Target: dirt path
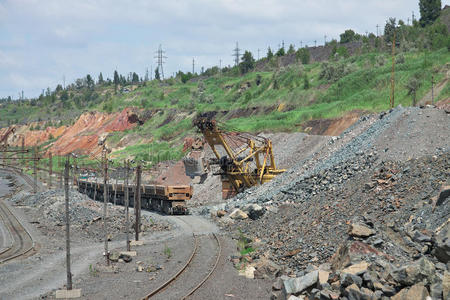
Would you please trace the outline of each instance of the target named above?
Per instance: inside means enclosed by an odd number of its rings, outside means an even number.
[[[439,83],[434,87],[433,92],[430,88],[430,91],[425,94],[425,95],[418,103],[419,106],[423,106],[428,104],[432,104],[432,96],[434,93],[434,100],[435,102],[441,92],[449,81],[447,75],[447,78],[446,78]]]

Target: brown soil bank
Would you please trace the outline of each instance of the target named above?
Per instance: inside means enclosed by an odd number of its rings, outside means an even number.
[[[339,118],[311,120],[304,123],[302,125],[303,130],[308,133],[312,135],[319,135],[338,136],[357,121],[365,112],[360,110],[356,110],[350,112]]]

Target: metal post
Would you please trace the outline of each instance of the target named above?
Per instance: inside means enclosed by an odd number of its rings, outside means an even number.
[[[139,164],[136,170],[136,187],[134,203],[135,215],[135,240],[137,241],[139,240],[140,214],[140,202],[141,195],[140,191],[141,179],[141,167]]]
[[[126,239],[127,251],[130,251],[130,247],[129,230],[129,160],[127,160],[126,163],[126,169],[125,188],[125,194],[126,214]]]
[[[60,189],[62,189],[63,175],[63,173],[61,169],[59,176],[60,174]],[[59,166],[62,167],[61,159],[62,159],[60,156],[59,161]]]
[[[25,137],[23,135],[22,138],[22,142],[21,146],[22,150],[22,157],[21,155],[22,159],[22,164],[24,164],[24,155],[25,145],[24,147],[25,143],[25,139],[24,141]]]
[[[431,85],[432,89],[431,88],[432,94],[432,100],[431,104],[434,105],[434,75],[432,75]]]
[[[108,199],[107,190],[107,166],[106,151],[104,148],[102,159],[103,163],[104,183],[104,196],[103,194],[104,199],[103,214],[104,218],[103,222],[105,238],[105,244],[104,246],[105,250],[106,264],[109,265],[108,241],[107,218],[107,203]]]
[[[48,185],[49,189],[52,187],[52,168],[53,164],[52,159],[52,154],[50,151],[49,156],[49,187]]]
[[[393,39],[392,44],[392,61],[391,80],[391,91],[390,104],[390,108],[393,108],[395,103],[394,99],[395,93],[395,48],[396,32],[394,27]]]
[[[69,203],[69,156],[66,157],[65,170],[64,168],[65,180],[64,184],[65,190],[65,206],[66,228],[66,256],[67,276],[67,290],[72,290],[72,278],[70,260],[70,226]]]
[[[117,189],[118,181],[117,170],[116,173],[116,178],[114,192],[114,205],[116,205],[116,201]]]
[[[34,147],[33,150],[33,163],[34,161],[33,168],[34,181],[33,186],[33,193],[36,194],[37,192],[37,156],[36,147]]]

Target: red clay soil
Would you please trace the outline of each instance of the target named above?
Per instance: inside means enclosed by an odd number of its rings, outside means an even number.
[[[8,144],[15,146],[21,146],[21,136],[25,136],[25,147],[38,145],[44,143],[49,140],[50,136],[56,137],[60,138],[47,150],[53,154],[64,155],[69,153],[88,154],[99,153],[101,148],[98,144],[99,137],[104,134],[110,132],[127,130],[137,125],[138,118],[136,118],[136,114],[131,109],[127,108],[121,112],[109,114],[98,112],[88,112],[81,115],[74,125],[68,127],[64,126],[57,128],[49,127],[44,130],[29,130],[31,126],[36,127],[32,124],[20,126],[16,126],[16,133],[8,139]],[[0,130],[0,136],[8,129],[4,128]]]
[[[308,121],[302,124],[303,130],[309,134],[316,135],[338,136],[339,135],[358,120],[364,113],[363,111],[356,110],[350,112],[339,118],[329,119],[324,119],[314,120]]]
[[[130,109],[126,108],[122,112],[118,113],[109,114],[98,112],[90,112],[82,114],[75,124],[67,129],[64,133],[52,146],[50,150],[53,154],[64,155],[68,153],[76,152],[80,154],[86,154],[97,153],[101,147],[98,144],[98,140],[101,135],[109,132],[126,130],[136,126],[137,123],[130,123],[128,116],[132,114]]]

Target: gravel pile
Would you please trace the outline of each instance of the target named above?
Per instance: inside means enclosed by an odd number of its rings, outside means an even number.
[[[32,223],[38,224],[37,226],[45,235],[58,237],[64,234],[63,226],[65,225],[65,199],[63,190],[49,190],[35,195],[21,191],[15,194],[10,200],[16,205],[24,206],[29,209],[33,219]],[[70,189],[69,196],[69,212],[71,225],[74,229],[73,234],[77,237],[100,240],[104,238],[103,223],[103,203],[87,199],[85,195]],[[108,215],[107,219],[109,236],[112,240],[115,236],[122,236],[126,232],[125,221],[125,208],[108,203]],[[156,221],[147,216],[142,216],[141,223],[141,231],[153,231],[170,230],[170,225],[166,222]],[[134,232],[134,219],[133,210],[130,210],[130,232]]]

